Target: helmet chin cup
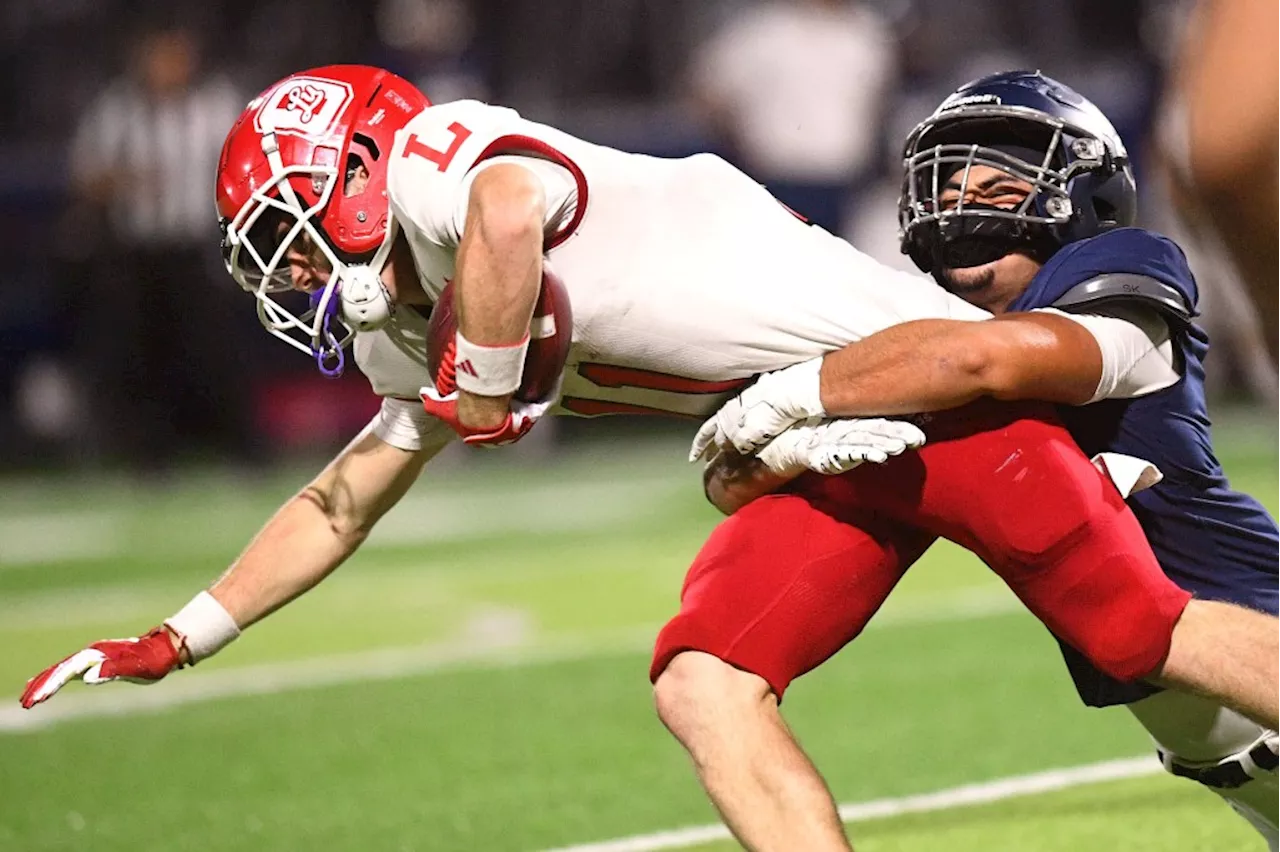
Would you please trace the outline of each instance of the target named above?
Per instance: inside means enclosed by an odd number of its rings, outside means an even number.
[[[373,267],[365,264],[353,264],[343,268],[340,276],[338,295],[342,320],[347,325],[361,332],[375,331],[387,323],[392,315],[393,309],[391,298],[378,273]]]

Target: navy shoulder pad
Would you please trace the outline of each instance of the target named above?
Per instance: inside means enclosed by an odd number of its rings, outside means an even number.
[[[1190,322],[1196,314],[1177,289],[1149,276],[1126,273],[1106,273],[1076,285],[1050,304],[1054,307],[1069,311],[1121,300],[1129,302],[1144,302],[1166,313],[1183,322]]]
[[[1050,306],[1079,311],[1106,302],[1129,301],[1149,304],[1173,319],[1186,323],[1196,315],[1197,287],[1185,257],[1176,244],[1163,236],[1138,228],[1121,228],[1065,246],[1046,263],[1023,295],[1011,306],[1010,310],[1028,310]]]

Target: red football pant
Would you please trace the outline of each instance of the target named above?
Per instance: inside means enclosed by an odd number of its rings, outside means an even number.
[[[702,650],[765,679],[780,699],[791,680],[821,663],[858,635],[901,576],[938,535],[953,540],[981,557],[1049,629],[1106,673],[1121,680],[1135,680],[1156,670],[1167,654],[1174,626],[1191,596],[1164,576],[1135,519],[1112,484],[1089,462],[1047,406],[983,403],[933,417],[925,427],[930,441],[920,451],[834,477],[804,476],[787,492],[755,501],[718,526],[687,573],[679,614],[659,633],[650,678],[654,680],[681,650]]]

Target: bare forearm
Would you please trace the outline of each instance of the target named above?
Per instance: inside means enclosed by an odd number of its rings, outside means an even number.
[[[773,492],[790,481],[791,477],[782,476],[771,471],[756,457],[742,455],[732,451],[723,450],[705,467],[703,477],[704,491],[709,501],[725,515],[730,515],[757,498]]]
[[[466,375],[459,373],[458,415],[461,423],[473,428],[496,427],[507,418],[510,398],[519,383],[524,348],[542,277],[543,220],[546,202],[542,186],[529,171],[517,165],[499,164],[479,174],[471,190],[465,226],[456,261],[459,358],[470,357],[480,365],[475,381],[464,382]],[[463,351],[464,342],[471,355]]]
[[[527,334],[541,278],[541,231],[531,241],[528,234],[486,235],[482,232],[464,239],[459,251],[458,308],[460,316],[459,327],[464,337],[477,344],[494,346],[516,343]]]
[[[824,359],[820,379],[822,405],[830,416],[893,415],[942,410],[962,405],[987,393],[982,373],[965,353],[966,327],[973,323],[950,320],[922,320],[894,326],[829,354]]]
[[[352,554],[363,540],[363,534],[341,535],[333,529],[315,494],[308,489],[285,504],[261,531],[231,567],[211,588],[210,592],[232,616],[242,629],[263,618],[319,583]]]
[[[497,346],[516,343],[526,336],[541,281],[542,267],[543,220],[545,201],[540,184],[520,166],[495,166],[479,176],[473,189],[465,227],[457,258],[459,328],[465,338],[479,345]]]
[[[415,452],[394,448],[367,432],[353,441],[319,476],[273,516],[228,571],[209,590],[243,630],[316,585],[338,567],[364,542],[374,525],[410,488],[426,462],[439,448]]]
[[[985,395],[1004,400],[1032,399],[1073,405],[1087,402],[1097,387],[1102,368],[1101,352],[1088,330],[1069,318],[1040,312],[1005,315],[995,319],[973,322],[949,320],[918,320],[889,328],[825,356],[820,377],[820,396],[828,416],[894,415],[952,409]]]

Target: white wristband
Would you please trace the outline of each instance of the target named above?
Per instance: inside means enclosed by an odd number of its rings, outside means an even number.
[[[486,346],[470,342],[458,330],[455,337],[455,355],[456,385],[461,390],[481,396],[502,396],[514,393],[520,386],[530,338],[528,334],[517,344],[498,346]]]
[[[187,649],[193,664],[214,654],[239,636],[240,630],[234,619],[216,599],[206,591],[202,591],[177,613],[163,623],[178,635]]]

